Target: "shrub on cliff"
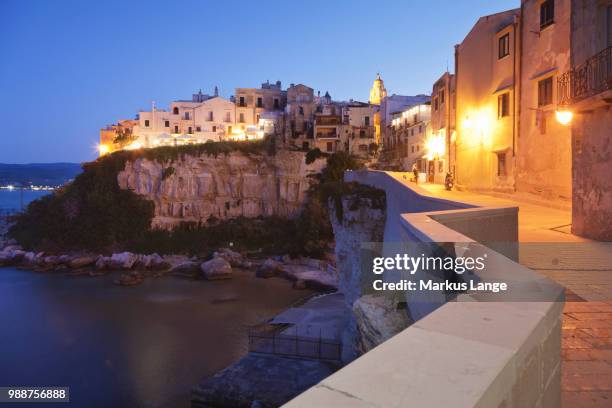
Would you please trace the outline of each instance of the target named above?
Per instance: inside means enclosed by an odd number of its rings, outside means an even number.
[[[318,183],[313,184],[310,190],[302,212],[296,221],[296,235],[293,240],[294,245],[292,252],[296,254],[303,253],[307,255],[320,256],[327,250],[328,243],[332,242],[334,237],[328,210],[328,203],[331,197],[341,193],[346,186],[343,180],[345,171],[359,168],[359,164],[352,155],[345,152],[337,152],[328,156],[326,166],[317,177]]]
[[[124,168],[118,161],[102,159],[83,165],[84,171],[70,184],[30,204],[24,214],[19,216],[16,223],[10,230],[10,235],[26,248],[52,250],[81,249],[97,249],[132,239],[148,230],[154,213],[154,203],[145,199],[131,191],[120,189],[117,182],[117,173]]]

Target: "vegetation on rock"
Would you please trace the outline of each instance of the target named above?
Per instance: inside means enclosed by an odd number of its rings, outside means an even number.
[[[285,253],[317,256],[326,251],[333,237],[329,214],[329,204],[332,199],[338,211],[342,211],[341,197],[349,193],[369,194],[380,205],[381,191],[343,181],[344,171],[358,168],[359,164],[353,157],[343,152],[335,153],[327,157],[327,165],[309,191],[303,210],[296,219],[274,217],[250,219],[242,218],[220,221],[212,217],[205,223],[185,223],[171,231],[150,229],[154,213],[154,203],[131,191],[119,189],[116,176],[125,168],[126,162],[141,158],[167,163],[188,155],[227,155],[234,151],[249,155],[270,153],[270,142],[216,142],[197,145],[128,151],[120,151],[83,165],[84,170],[71,184],[30,204],[25,213],[19,216],[10,233],[20,244],[29,249],[53,251],[80,250],[101,250],[120,247],[138,252],[205,254],[232,243],[238,248],[248,250],[261,250],[268,253]],[[175,167],[169,166],[163,169],[162,179],[169,177],[175,172]],[[384,191],[381,198],[384,205]]]

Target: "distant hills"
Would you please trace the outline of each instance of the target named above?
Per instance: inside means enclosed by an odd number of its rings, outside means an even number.
[[[74,163],[42,163],[20,164],[6,164],[0,163],[0,186],[13,185],[40,185],[55,186],[62,185],[71,180],[82,171],[80,164]]]

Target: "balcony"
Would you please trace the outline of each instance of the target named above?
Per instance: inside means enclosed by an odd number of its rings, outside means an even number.
[[[572,105],[594,96],[601,94],[608,91],[612,91],[612,45],[601,51],[590,58],[582,64],[565,73],[559,77],[557,82],[558,90],[558,104],[563,106]],[[612,101],[612,94],[604,99]]]

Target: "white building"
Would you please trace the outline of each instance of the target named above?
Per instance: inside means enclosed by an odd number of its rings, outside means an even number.
[[[387,132],[387,128],[391,125],[393,113],[400,112],[409,107],[418,104],[429,102],[431,97],[423,94],[411,96],[392,94],[393,95],[383,97],[380,104],[380,123],[382,134],[383,143],[388,147],[389,143],[390,132]]]

